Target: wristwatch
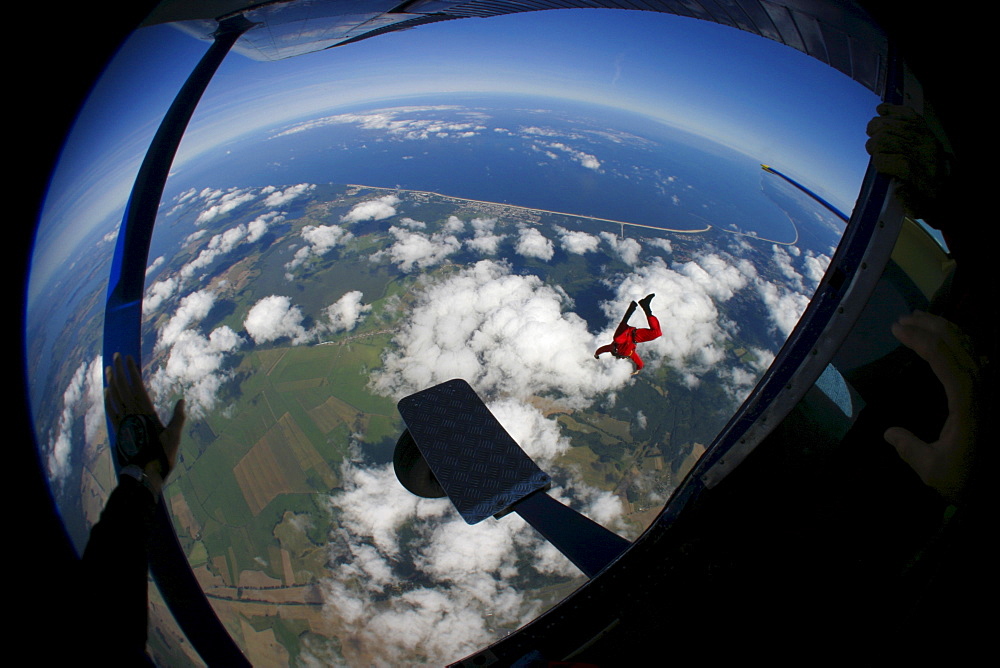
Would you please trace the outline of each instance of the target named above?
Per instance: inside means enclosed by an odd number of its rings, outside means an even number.
[[[169,471],[169,466],[160,439],[160,435],[163,430],[151,416],[142,414],[129,414],[122,419],[117,432],[116,447],[119,464],[124,468],[134,464],[142,470],[150,461],[159,460],[161,467],[161,473],[165,478]]]

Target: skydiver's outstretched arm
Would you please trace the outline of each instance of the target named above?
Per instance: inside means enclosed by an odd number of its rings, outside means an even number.
[[[598,348],[594,355],[594,358],[597,359],[599,358],[601,354],[607,353],[611,353],[613,350],[613,344],[608,344],[599,348]]]

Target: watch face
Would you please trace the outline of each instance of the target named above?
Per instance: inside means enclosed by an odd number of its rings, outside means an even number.
[[[128,415],[122,421],[117,434],[117,448],[121,465],[132,464],[143,466],[157,455],[149,445],[155,442],[156,436],[153,430],[153,426],[148,416],[140,415]]]

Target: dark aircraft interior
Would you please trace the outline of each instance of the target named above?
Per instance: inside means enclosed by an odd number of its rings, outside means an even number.
[[[924,217],[948,239],[947,252],[902,209],[896,182],[870,168],[846,233],[814,299],[765,376],[641,537],[562,603],[507,637],[468,657],[455,657],[456,665],[643,665],[675,659],[714,662],[755,657],[778,664],[876,663],[976,658],[986,641],[994,580],[985,535],[994,522],[986,473],[995,459],[995,382],[997,282],[986,257],[994,234],[987,228],[984,117],[974,80],[987,62],[985,27],[967,7],[938,5],[919,9],[875,2],[737,0],[733,2],[653,3],[663,11],[709,18],[743,6],[779,5],[785,13],[814,15],[827,62],[866,82],[885,100],[917,108],[950,143],[955,162],[948,188]],[[13,472],[24,473],[11,489],[7,543],[30,570],[15,587],[24,630],[13,635],[63,660],[74,655],[76,646],[52,646],[62,629],[72,626],[73,552],[52,501],[34,440],[22,364],[17,373]],[[892,322],[915,309],[936,313],[958,325],[974,341],[983,372],[976,390],[980,410],[966,483],[959,499],[946,500],[921,480],[882,437],[887,426],[904,425],[926,441],[934,441],[948,418],[948,401],[930,366],[888,334]],[[92,5],[62,8],[39,27],[47,47],[80,54],[57,73],[38,59],[17,73],[22,98],[43,111],[31,123],[27,219],[36,220],[49,174],[76,109],[121,40],[144,19],[156,3],[139,2],[106,17]],[[182,554],[158,558],[151,568],[182,628],[208,665],[245,665],[245,660],[206,602],[188,597],[198,587]],[[31,226],[20,225],[16,269],[24,293],[31,246]],[[634,3],[572,2],[510,2],[508,12],[569,6],[638,6]],[[106,638],[90,639],[95,646],[115,642],[115,629],[108,627]],[[802,50],[817,48],[800,28]],[[874,70],[858,65],[874,56]]]

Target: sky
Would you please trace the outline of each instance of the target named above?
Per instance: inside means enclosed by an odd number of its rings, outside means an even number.
[[[829,67],[790,48],[730,28],[675,16],[612,10],[565,10],[443,22],[277,62],[258,62],[232,52],[222,64],[197,109],[174,162],[177,169],[212,148],[253,131],[320,115],[342,106],[434,93],[493,92],[544,95],[609,105],[641,113],[740,150],[777,167],[849,211],[866,162],[864,128],[878,100],[872,93]],[[175,94],[208,45],[166,25],[140,29],[126,42],[93,91],[68,138],[43,207],[28,297],[29,302],[87,238],[114,232],[146,146]]]

